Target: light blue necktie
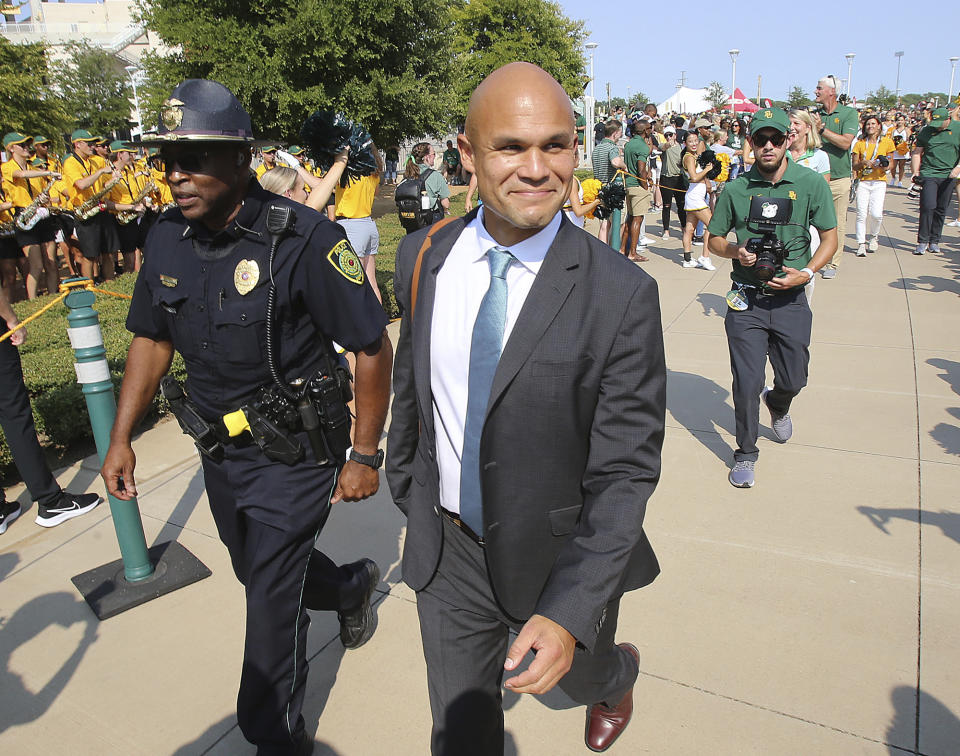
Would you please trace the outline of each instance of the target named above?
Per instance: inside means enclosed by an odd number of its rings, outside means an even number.
[[[479,457],[481,436],[494,376],[501,353],[507,308],[507,291],[506,272],[514,257],[502,247],[492,247],[487,253],[491,274],[490,285],[481,303],[473,329],[469,363],[468,398],[461,461],[460,502],[460,518],[479,536],[483,536],[483,523]]]

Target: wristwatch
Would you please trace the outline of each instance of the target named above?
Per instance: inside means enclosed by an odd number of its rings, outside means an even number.
[[[382,449],[378,449],[376,453],[372,455],[365,455],[360,453],[355,450],[351,450],[349,457],[350,460],[373,468],[374,469],[378,469],[382,466],[384,459],[384,452]]]

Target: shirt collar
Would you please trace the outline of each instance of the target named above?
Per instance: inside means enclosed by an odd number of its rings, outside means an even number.
[[[484,225],[484,218],[485,208],[481,207],[476,217],[465,227],[465,232],[473,235],[475,240],[474,250],[471,257],[471,261],[475,262],[485,258],[487,252],[491,247],[500,246],[508,250],[520,263],[534,274],[538,273],[540,267],[559,230],[562,220],[562,213],[558,212],[544,228],[529,238],[515,245],[507,247],[498,244],[487,231]]]

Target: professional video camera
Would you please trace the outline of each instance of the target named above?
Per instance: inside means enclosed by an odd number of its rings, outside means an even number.
[[[783,242],[775,236],[776,227],[790,224],[792,212],[792,200],[785,198],[777,198],[754,196],[751,201],[749,215],[745,222],[748,230],[752,233],[760,233],[762,237],[749,239],[745,245],[747,250],[756,255],[753,272],[760,281],[769,281],[779,272],[788,253]]]

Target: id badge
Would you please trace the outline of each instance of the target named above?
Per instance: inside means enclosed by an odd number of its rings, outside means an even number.
[[[743,290],[739,288],[733,288],[727,293],[725,298],[729,308],[735,311],[744,311],[748,309],[749,303]]]

